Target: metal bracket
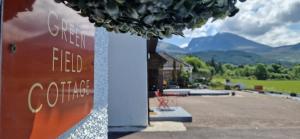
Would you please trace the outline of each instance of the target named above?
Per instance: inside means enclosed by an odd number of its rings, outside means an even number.
[[[11,43],[9,46],[10,53],[15,54],[16,52],[16,44],[15,43]]]

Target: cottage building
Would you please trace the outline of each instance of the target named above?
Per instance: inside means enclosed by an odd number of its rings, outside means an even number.
[[[157,49],[156,51],[158,40],[156,39],[150,39],[152,40],[148,40],[147,46],[148,52],[148,88],[149,92],[155,91],[157,89],[163,90],[162,89],[170,87],[170,85],[182,85],[177,81],[179,81],[178,74],[181,72],[186,72],[190,75],[189,80],[193,79],[192,78],[192,73],[193,67],[178,58],[175,57],[165,52],[157,52]]]
[[[173,56],[165,52],[161,52],[158,54],[166,60],[166,61],[163,66],[160,73],[163,78],[164,84],[168,83],[166,84],[170,85],[172,84],[174,85],[178,85],[178,73],[183,71],[189,73],[190,77],[189,78],[190,82],[192,79],[192,74],[193,66],[190,65],[186,63],[180,59]]]

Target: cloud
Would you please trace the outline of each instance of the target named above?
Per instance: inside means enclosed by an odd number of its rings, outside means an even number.
[[[210,19],[207,24],[206,23],[203,27],[195,29],[191,30],[193,29],[187,29],[182,32],[185,34],[185,37],[193,38],[198,37],[209,36],[214,35],[219,32],[217,30],[218,23],[216,22],[215,22],[212,24],[209,23],[213,21]]]
[[[271,45],[272,46],[282,46],[291,44],[295,44],[300,42],[300,32],[298,31],[291,30],[288,28],[284,26],[282,26],[277,28],[276,28],[268,32],[261,36],[256,37],[256,39],[254,36],[254,40],[257,40],[259,42]]]
[[[184,48],[188,47],[189,43],[184,43],[179,46],[180,48]]]
[[[93,36],[95,31],[94,27],[89,21],[87,17],[83,18],[76,12],[70,8],[61,3],[59,4],[52,0],[47,0],[45,1],[35,1],[35,2],[32,7],[33,7],[33,11],[28,11],[20,12],[17,14],[17,18],[13,18],[9,20],[8,19],[5,23],[6,28],[11,28],[5,33],[8,35],[4,35],[4,39],[9,39],[9,40],[13,39],[15,41],[21,41],[27,39],[33,38],[48,32],[48,25],[47,23],[48,19],[48,15],[50,11],[54,11],[57,13],[58,17],[62,18],[67,22],[80,27],[80,33],[84,34],[88,36]],[[60,21],[56,21],[57,25],[62,23],[61,19]],[[64,12],[59,12],[62,11]],[[36,18],[39,17],[38,19]],[[37,22],[32,22],[35,21]]]
[[[300,17],[299,12],[300,14],[300,0],[287,0],[283,2],[282,0],[271,0],[267,1],[255,0],[250,0],[244,3],[239,4],[240,12],[238,15],[232,18],[227,18],[227,20],[223,22],[222,28],[224,31],[228,31],[240,33],[249,36],[253,36],[262,35],[272,30],[277,27],[281,27],[291,23],[299,22]]]
[[[211,23],[210,20],[207,24],[200,28],[192,30],[185,30],[184,33],[186,37],[193,38],[198,37],[209,36],[214,35],[219,32],[229,32],[237,34],[251,40],[257,41],[269,45],[274,46],[278,46],[294,44],[300,42],[300,4],[300,0],[247,0],[246,2],[236,4],[240,8],[240,12],[236,16],[222,20],[218,20]]]
[[[296,23],[300,21],[300,1],[298,0],[297,2],[293,3],[290,4],[288,8],[287,8],[285,12],[281,12],[278,16],[280,20],[284,22],[284,21]]]
[[[176,45],[180,47],[182,47],[187,46],[192,39],[193,38],[187,37],[176,36],[174,35],[173,37],[165,39],[162,41]]]

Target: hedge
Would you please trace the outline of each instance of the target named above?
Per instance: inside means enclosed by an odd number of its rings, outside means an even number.
[[[79,12],[83,17],[88,17],[90,22],[95,24],[98,27],[104,27],[108,31],[113,31],[119,33],[129,33],[148,38],[152,37],[156,37],[160,38],[169,37],[173,34],[178,35],[183,35],[183,30],[187,28],[192,29],[200,27],[206,23],[210,18],[217,19],[221,19],[227,16],[234,16],[239,10],[235,5],[238,0],[54,0],[57,2],[62,2],[67,6]],[[242,2],[246,0],[239,0]]]

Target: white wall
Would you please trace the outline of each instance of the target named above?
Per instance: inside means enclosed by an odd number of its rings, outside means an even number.
[[[109,65],[109,83],[108,106],[108,122],[109,126],[147,126],[148,122],[148,113],[147,90],[147,54],[146,39],[145,39],[127,34],[121,34],[109,33]]]

